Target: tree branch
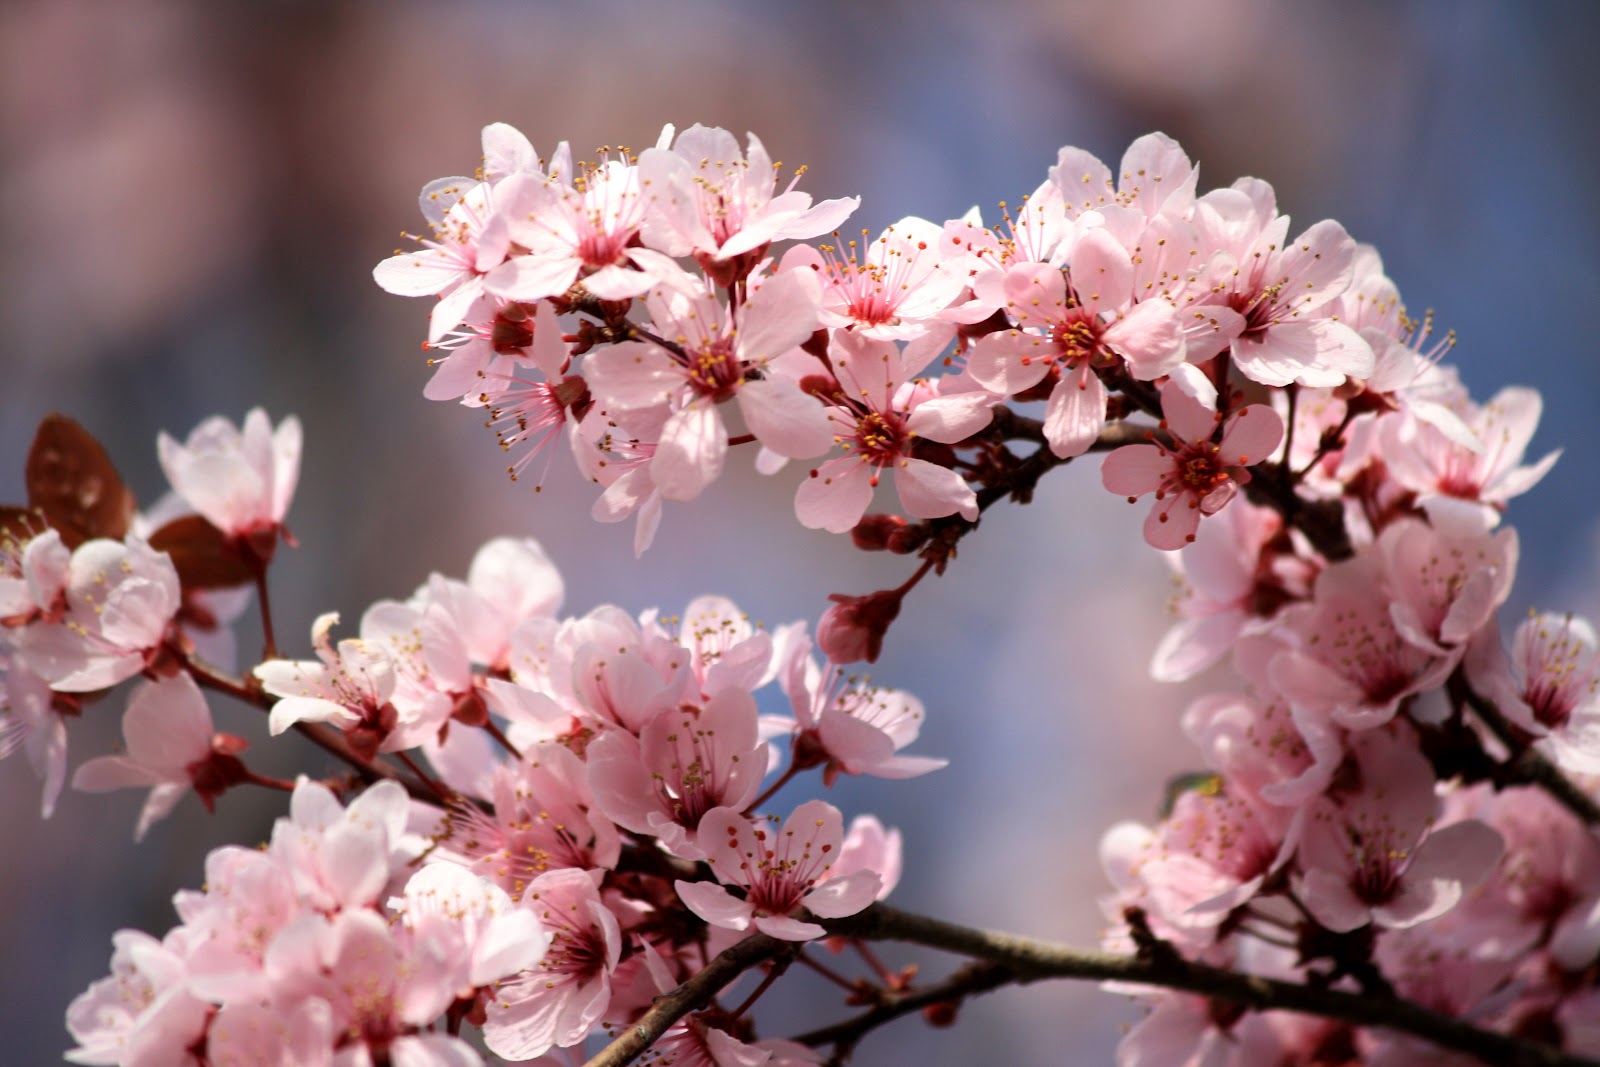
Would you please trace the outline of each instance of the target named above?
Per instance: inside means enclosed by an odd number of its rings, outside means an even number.
[[[1072,978],[1142,984],[1183,991],[1257,1010],[1287,1010],[1404,1033],[1500,1067],[1600,1067],[1600,1061],[1570,1054],[1548,1046],[1489,1031],[1400,999],[1380,998],[1244,974],[1188,961],[1172,951],[1126,956],[1082,950],[1007,934],[966,927],[876,904],[856,916],[820,921],[834,935],[901,941],[941,949],[1003,965],[1019,984],[1049,978]]]
[[[779,940],[756,932],[716,956],[700,971],[675,989],[656,998],[652,1007],[599,1053],[585,1063],[585,1067],[625,1067],[642,1054],[678,1020],[708,1003],[722,989],[747,969],[783,953],[797,951],[800,943]]]
[[[923,989],[901,993],[884,993],[877,1005],[853,1018],[795,1036],[792,1040],[810,1046],[833,1045],[835,1050],[829,1064],[843,1064],[860,1040],[873,1030],[899,1017],[934,1005],[955,1004],[968,997],[991,991],[1020,980],[1017,973],[1006,965],[989,961],[979,961],[962,966],[942,981]]]

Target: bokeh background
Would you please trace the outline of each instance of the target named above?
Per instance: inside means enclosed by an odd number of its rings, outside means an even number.
[[[1593,317],[1600,305],[1600,131],[1592,58],[1600,41],[1600,4],[1570,3],[1053,0],[573,3],[10,0],[0,7],[0,500],[21,500],[21,461],[40,415],[65,410],[105,440],[144,502],[161,492],[154,436],[257,405],[304,420],[307,460],[290,523],[304,546],[283,556],[273,579],[280,641],[303,656],[313,615],[338,608],[351,625],[374,598],[405,595],[432,570],[461,575],[476,545],[499,532],[537,535],[566,573],[572,612],[605,602],[675,611],[699,591],[723,591],[768,625],[818,615],[827,593],[898,585],[910,567],[788,521],[793,480],[732,471],[698,507],[670,507],[655,548],[635,562],[629,525],[599,528],[586,517],[594,492],[558,457],[540,494],[504,478],[502,456],[476,413],[422,400],[425,304],[380,293],[369,270],[419,224],[413,195],[425,179],[472,170],[485,122],[511,121],[540,147],[651,144],[665,121],[757,131],[778,159],[811,166],[803,187],[817,197],[863,194],[855,225],[877,228],[907,213],[939,220],[1031,191],[1066,142],[1114,161],[1139,132],[1165,129],[1201,161],[1203,189],[1248,173],[1271,180],[1298,227],[1330,215],[1379,248],[1413,311],[1431,307],[1461,338],[1453,357],[1480,399],[1513,382],[1540,387],[1548,406],[1534,452],[1567,446],[1554,472],[1516,507],[1524,562],[1512,606],[1597,611],[1597,460],[1590,446],[1600,397]],[[873,674],[926,696],[929,722],[917,752],[956,757],[948,770],[906,783],[844,782],[834,801],[905,828],[909,862],[897,903],[953,918],[1092,945],[1101,928],[1096,840],[1116,819],[1152,818],[1165,777],[1195,762],[1175,725],[1187,694],[1145,681],[1144,666],[1164,623],[1167,570],[1138,539],[1139,512],[1100,490],[1093,462],[1052,475],[1031,508],[996,509],[944,579],[919,588]],[[0,1062],[58,1063],[67,1001],[105,972],[115,928],[168,929],[172,890],[198,884],[208,847],[263,839],[280,799],[234,793],[211,818],[190,798],[137,849],[129,842],[138,799],[68,793],[50,823],[37,821],[38,786],[20,756],[0,766]],[[861,1047],[858,1063],[1104,1064],[1134,1009],[1095,988],[1056,983],[975,1001],[950,1032],[905,1020]],[[123,695],[90,709],[71,737],[73,763],[113,748]],[[254,736],[263,766],[280,771],[319,757],[291,742],[267,745],[248,711],[219,708],[219,727]],[[796,1028],[840,1017],[831,991],[797,982],[784,1007]]]

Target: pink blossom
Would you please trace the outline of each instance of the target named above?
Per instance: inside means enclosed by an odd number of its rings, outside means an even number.
[[[829,662],[820,666],[810,654],[811,642],[802,634],[794,634],[785,647],[778,677],[794,712],[794,758],[800,767],[825,763],[824,781],[830,785],[840,772],[888,778],[910,778],[944,767],[948,761],[936,758],[900,755],[898,751],[916,740],[924,717],[923,704],[912,695],[897,690],[877,688]]]
[[[1350,288],[1357,246],[1340,224],[1329,219],[1316,223],[1292,241],[1287,241],[1289,217],[1277,214],[1275,197],[1269,185],[1254,179],[1240,179],[1231,189],[1216,190],[1196,200],[1194,217],[1206,243],[1223,251],[1208,266],[1214,294],[1210,302],[1222,304],[1244,317],[1244,328],[1232,344],[1233,363],[1249,378],[1273,387],[1297,383],[1317,387],[1340,385],[1348,379],[1365,379],[1373,373],[1376,358],[1370,345],[1353,328],[1336,319],[1332,303]]]
[[[219,793],[240,780],[245,771],[235,756],[244,746],[243,739],[214,733],[209,707],[193,678],[185,673],[139,687],[130,699],[122,722],[127,755],[101,757],[83,763],[73,775],[74,788],[94,793],[129,787],[150,787],[150,793],[141,812],[134,835],[139,841],[153,824],[166,816],[182,796],[193,788],[210,808]]]
[[[1314,801],[1305,809],[1296,860],[1295,893],[1314,918],[1330,930],[1342,933],[1370,923],[1398,929],[1436,918],[1457,905],[1466,890],[1483,881],[1496,867],[1505,848],[1501,836],[1481,821],[1464,820],[1442,827],[1430,827],[1436,811],[1432,770],[1409,736],[1376,729],[1351,736],[1352,763],[1333,793]]]
[[[960,442],[990,422],[989,399],[977,392],[940,396],[936,385],[914,378],[938,352],[934,346],[916,341],[903,350],[891,342],[872,340],[847,332],[834,332],[831,352],[838,388],[826,396],[828,417],[834,425],[834,439],[847,453],[815,468],[796,493],[796,514],[802,525],[838,533],[850,530],[864,515],[884,469],[892,469],[902,508],[915,518],[934,518],[957,513],[974,520],[978,512],[975,492],[956,471],[915,455],[919,439],[949,444]]]
[[[66,600],[72,553],[63,542],[57,529],[49,528],[19,544],[0,534],[0,627],[18,627],[37,620],[57,621],[67,608]]]
[[[1552,451],[1532,465],[1523,465],[1524,455],[1541,415],[1542,401],[1536,390],[1508,386],[1481,408],[1465,403],[1460,414],[1476,445],[1463,444],[1445,429],[1423,422],[1389,421],[1390,432],[1384,436],[1385,458],[1396,482],[1418,493],[1423,507],[1438,498],[1480,504],[1483,525],[1494,526],[1508,501],[1535,486],[1560,457],[1560,450]]]
[[[1221,416],[1208,410],[1170,380],[1161,389],[1164,423],[1174,442],[1170,447],[1159,443],[1124,446],[1108,455],[1102,467],[1102,480],[1109,491],[1129,496],[1130,502],[1152,491],[1156,501],[1144,525],[1145,540],[1154,547],[1171,551],[1193,541],[1202,515],[1214,515],[1230,501],[1249,474],[1244,468],[1270,458],[1284,437],[1282,419],[1269,407],[1254,403],[1235,412],[1222,424],[1220,440],[1213,442]]]
[[[327,787],[302,777],[291,796],[289,816],[274,823],[270,848],[273,858],[292,875],[297,896],[308,906],[326,912],[344,908],[372,907],[385,898],[385,892],[393,878],[404,871],[422,848],[405,835],[409,804],[404,788],[394,781],[383,781],[369,787],[345,807]]]
[[[559,868],[601,869],[616,866],[621,843],[616,827],[592,796],[584,761],[560,744],[542,743],[525,751],[522,759],[497,766],[491,774],[486,799],[492,800],[492,815],[467,802],[452,810],[448,836],[440,842],[441,854],[459,857],[460,862],[520,901],[536,877]]]
[[[269,714],[269,729],[276,736],[298,722],[329,722],[342,728],[358,750],[372,753],[410,747],[411,741],[399,745],[394,738],[400,715],[390,701],[398,682],[394,662],[380,644],[353,638],[342,639],[335,650],[328,634],[338,621],[338,613],[326,613],[313,622],[312,642],[319,659],[315,661],[272,660],[257,666],[253,672],[267,693],[280,697]]]
[[[748,152],[740,152],[737,141],[727,130],[695,125],[677,135],[670,148],[660,146],[645,150],[639,157],[639,170],[649,206],[641,232],[646,244],[672,257],[692,256],[723,285],[736,273],[723,269],[732,261],[757,258],[771,241],[813,238],[837,228],[859,205],[859,197],[830,200],[812,206],[810,195],[794,190],[804,167],[797,171],[786,190],[775,195],[776,168],[758,137],[748,134]]]
[[[211,1008],[185,989],[185,965],[173,935],[161,942],[139,931],[123,930],[114,935],[110,977],[98,981],[74,1000],[67,1010],[67,1025],[78,1045],[64,1057],[70,1062],[98,1067],[201,1067],[202,1062],[192,1051],[203,1037]]]
[[[1584,618],[1546,613],[1527,617],[1515,631],[1509,660],[1501,653],[1498,635],[1492,628],[1485,629],[1467,656],[1466,665],[1473,684],[1518,726],[1541,739],[1540,744],[1561,768],[1583,774],[1600,774],[1600,640],[1592,624]]]
[[[600,899],[595,878],[582,870],[568,869],[546,872],[530,884],[522,905],[539,920],[550,941],[537,965],[499,984],[488,997],[483,1036],[492,1053],[518,1062],[541,1056],[553,1047],[569,1047],[582,1041],[603,1017],[611,999],[611,981],[621,956],[622,938],[618,920]]]
[[[698,837],[722,886],[707,882],[675,882],[680,897],[693,912],[714,926],[743,931],[752,926],[772,937],[803,942],[824,935],[823,927],[793,916],[803,907],[818,917],[833,918],[856,913],[873,901],[881,885],[878,873],[863,869],[840,875],[834,869],[843,837],[842,818],[837,809],[819,800],[801,803],[779,829],[775,822],[753,822],[729,808],[714,808],[700,822]],[[743,899],[728,893],[728,884],[745,889]]]
[[[59,622],[39,622],[24,628],[16,637],[17,654],[23,664],[49,682],[52,688],[65,692],[88,692],[109,687],[148,668],[158,654],[182,600],[179,580],[170,558],[132,534],[124,541],[96,539],[83,542],[71,555],[65,589],[66,609]]]
[[[1124,365],[1135,379],[1151,380],[1169,373],[1184,361],[1186,346],[1178,314],[1170,302],[1157,298],[1134,304],[1134,264],[1127,250],[1105,230],[1089,230],[1074,245],[1069,255],[1070,274],[1042,264],[1019,264],[1002,273],[985,274],[975,281],[975,291],[982,297],[988,289],[997,289],[988,300],[1006,308],[1016,319],[1018,330],[986,336],[975,347],[967,365],[977,383],[1001,395],[1021,394],[1049,376],[1057,376],[1046,406],[1045,436],[1054,454],[1066,458],[1085,453],[1105,423],[1107,393],[1097,371]]]
[[[707,813],[721,806],[741,810],[755,798],[768,765],[767,747],[759,738],[756,704],[747,690],[724,687],[701,706],[686,704],[663,712],[646,723],[638,737],[621,730],[607,731],[588,746],[589,781],[599,807],[621,827],[660,838],[667,849],[690,858],[701,858],[705,846],[696,833]]]
[[[828,329],[850,327],[862,336],[888,340],[912,340],[933,333],[948,339],[951,330],[936,316],[956,298],[967,282],[964,257],[946,256],[942,228],[920,218],[906,217],[885,229],[877,238],[868,241],[863,230],[864,253],[853,238],[845,242],[845,250],[824,243],[819,250],[805,244],[792,249],[782,259],[782,270],[813,269],[823,281],[820,325]]]
[[[1179,618],[1161,640],[1152,658],[1151,675],[1159,681],[1182,681],[1201,673],[1228,652],[1241,634],[1262,626],[1284,602],[1308,592],[1311,568],[1300,559],[1268,549],[1283,532],[1283,522],[1276,512],[1238,499],[1210,522],[1199,525],[1193,543],[1167,557],[1184,582],[1170,608]]]
[[[302,439],[300,423],[293,415],[284,418],[274,431],[263,409],[254,408],[247,415],[240,429],[221,416],[209,418],[193,430],[182,445],[163,432],[157,440],[161,465],[174,490],[197,512],[228,536],[241,538],[262,533],[276,534],[287,512],[298,480]]]
[[[768,362],[792,350],[809,338],[816,328],[818,285],[811,271],[784,271],[764,282],[735,316],[707,292],[661,292],[651,295],[652,331],[673,347],[629,341],[592,354],[585,371],[597,405],[634,432],[657,431],[649,475],[666,500],[692,500],[720,474],[728,448],[728,435],[719,408],[723,401],[734,399],[750,431],[771,450],[789,457],[811,457],[826,451],[829,441],[827,419],[819,404],[788,379],[761,375]]]
[[[616,158],[585,165],[581,173],[520,182],[507,199],[504,216],[510,241],[525,252],[515,255],[483,282],[489,294],[525,303],[563,295],[578,281],[590,295],[602,300],[624,300],[645,294],[657,283],[655,272],[635,269],[636,264],[654,265],[654,259],[631,246],[645,219],[646,202],[641,195],[638,169]]]
[[[67,753],[66,716],[78,714],[78,698],[54,692],[42,678],[0,652],[0,738],[0,760],[9,756],[20,747],[43,784],[41,818],[50,818],[65,781]]]

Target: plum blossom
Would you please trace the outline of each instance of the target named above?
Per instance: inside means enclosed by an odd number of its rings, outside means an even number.
[[[698,836],[721,883],[675,881],[679,896],[691,910],[712,925],[742,931],[751,926],[775,938],[805,942],[825,934],[823,927],[793,916],[803,908],[820,917],[833,918],[853,914],[874,901],[882,881],[876,872],[862,868],[841,875],[834,870],[843,838],[842,818],[837,809],[820,800],[801,803],[779,829],[775,822],[754,822],[727,807],[713,809],[701,820]],[[745,897],[734,897],[725,886],[742,887]]]
[[[850,530],[866,511],[884,469],[892,469],[902,508],[914,518],[934,518],[957,513],[974,520],[979,512],[974,490],[956,471],[916,455],[919,439],[948,444],[963,440],[990,423],[989,399],[982,393],[940,394],[935,384],[916,378],[938,352],[933,346],[917,341],[905,347],[837,331],[833,336],[833,362],[837,381],[825,398],[836,441],[847,454],[824,462],[802,483],[796,495],[795,512],[802,525],[838,533]]]
[[[266,533],[268,547],[282,525],[298,481],[302,441],[301,425],[295,416],[286,416],[275,430],[261,407],[248,412],[241,427],[220,416],[209,418],[196,427],[182,444],[163,432],[157,440],[161,466],[176,492],[196,511],[225,534],[242,539]]]
[[[661,144],[640,153],[638,168],[649,206],[641,231],[646,245],[672,257],[691,256],[723,285],[743,274],[729,266],[753,262],[774,240],[815,238],[836,228],[859,206],[859,197],[829,200],[813,205],[809,195],[793,189],[805,168],[798,169],[786,190],[775,195],[777,169],[759,138],[749,133],[747,152],[741,152],[735,138],[726,130],[696,124],[676,136],[669,147]]]
[[[1052,376],[1055,381],[1048,398],[1044,424],[1045,437],[1055,455],[1066,458],[1084,454],[1105,425],[1107,393],[1098,371],[1124,365],[1135,379],[1149,381],[1171,372],[1183,362],[1187,347],[1176,309],[1163,298],[1134,303],[1134,262],[1125,248],[1104,229],[1088,230],[1071,248],[1069,274],[1044,264],[1018,264],[1005,271],[985,273],[973,282],[976,293],[1013,314],[1019,329],[981,338],[969,358],[968,368],[979,385],[1004,396],[1022,393]]]
[[[1560,767],[1582,774],[1600,774],[1600,640],[1587,618],[1545,613],[1529,616],[1514,632],[1509,660],[1501,652],[1498,636],[1491,627],[1484,630],[1467,655],[1466,666],[1474,685],[1517,725],[1540,739],[1539,743]]]
[[[1481,821],[1464,820],[1441,827],[1431,827],[1437,808],[1429,762],[1403,735],[1375,729],[1351,737],[1351,761],[1334,792],[1314,801],[1305,809],[1296,861],[1297,896],[1319,923],[1340,933],[1371,923],[1388,928],[1408,927],[1440,916],[1457,905],[1466,890],[1483,881],[1499,862],[1505,846],[1501,836]]]
[[[588,750],[589,781],[600,809],[621,827],[660,838],[664,847],[687,858],[702,858],[705,845],[696,832],[709,812],[722,806],[742,811],[756,796],[768,766],[768,749],[759,736],[759,723],[755,701],[747,690],[729,687],[720,690],[702,705],[686,704],[662,712],[646,723],[637,738],[624,730],[609,730],[591,743]]]
[[[720,475],[728,447],[728,435],[719,408],[722,401],[733,399],[751,432],[768,448],[781,455],[798,458],[821,455],[829,445],[827,419],[819,405],[792,382],[776,376],[760,376],[768,362],[792,350],[809,338],[816,328],[818,284],[810,271],[787,271],[766,280],[740,309],[737,319],[707,292],[662,290],[649,298],[653,331],[671,347],[649,342],[625,342],[589,356],[586,373],[596,404],[628,429],[656,430],[649,476],[666,500],[691,500]]]
[[[778,677],[794,712],[794,756],[797,766],[825,765],[824,782],[830,785],[840,772],[888,778],[908,778],[928,773],[948,764],[945,759],[899,755],[899,750],[916,740],[924,717],[923,704],[912,695],[896,690],[878,688],[830,663],[820,665],[810,653],[812,643],[801,632],[788,635]]]
[[[111,974],[74,999],[67,1012],[67,1026],[79,1046],[66,1053],[68,1062],[103,1067],[127,1064],[166,1064],[175,1067],[202,1067],[193,1049],[204,1033],[211,1007],[186,990],[185,964],[176,932],[162,942],[140,931],[123,930],[114,935]]]
[[[1385,437],[1385,456],[1395,481],[1419,494],[1419,504],[1426,508],[1435,500],[1457,501],[1477,504],[1480,521],[1488,528],[1497,524],[1507,502],[1536,485],[1560,457],[1560,449],[1552,451],[1533,464],[1523,465],[1524,455],[1541,415],[1542,401],[1536,390],[1520,387],[1506,387],[1480,409],[1463,402],[1462,419],[1472,439],[1465,444],[1445,428],[1419,421],[1388,420],[1392,429]]]
[[[150,787],[150,793],[140,813],[134,836],[139,841],[155,822],[165,817],[191,787],[210,809],[220,792],[243,779],[245,771],[235,755],[245,747],[243,739],[214,732],[209,707],[192,676],[183,674],[139,687],[130,700],[122,722],[127,755],[101,757],[83,763],[74,774],[73,788],[94,793],[129,787]]]
[[[589,872],[570,868],[545,872],[529,884],[522,905],[528,914],[537,918],[550,941],[536,964],[500,982],[489,994],[483,1031],[487,1047],[497,1055],[516,1062],[540,1057],[553,1047],[567,1047],[580,1043],[602,1018],[611,1000],[612,977],[618,967],[623,941],[618,919],[602,902],[595,878]]]
[[[1154,547],[1171,551],[1193,541],[1202,516],[1216,514],[1234,497],[1240,484],[1250,479],[1246,468],[1271,457],[1283,439],[1283,420],[1267,405],[1251,404],[1232,413],[1222,425],[1220,439],[1213,442],[1221,416],[1207,409],[1170,380],[1161,389],[1164,425],[1174,439],[1171,446],[1159,443],[1124,446],[1108,455],[1102,467],[1102,478],[1107,490],[1128,496],[1130,501],[1154,491],[1156,501],[1144,524],[1144,539]]]
[[[410,746],[395,742],[400,716],[391,700],[397,686],[397,674],[393,661],[381,644],[354,638],[342,639],[335,649],[328,634],[338,621],[338,613],[326,613],[313,622],[312,642],[319,659],[315,661],[272,660],[257,666],[253,672],[267,693],[280,697],[269,714],[269,729],[276,736],[298,722],[329,722],[342,728],[356,750],[369,754]],[[418,706],[429,710],[432,725],[438,727],[449,707],[443,700],[421,702]]]
[[[87,692],[107,688],[152,666],[183,600],[178,576],[170,558],[133,534],[121,541],[99,538],[84,542],[71,554],[64,590],[66,609],[57,622],[37,622],[22,629],[15,637],[18,659],[61,692]]]
[[[823,282],[819,322],[825,328],[850,328],[859,335],[877,339],[910,341],[932,334],[947,339],[951,330],[938,316],[958,295],[967,283],[963,257],[946,256],[942,227],[916,217],[906,217],[888,227],[876,238],[869,241],[863,230],[864,255],[853,238],[845,242],[845,252],[832,244],[795,246],[782,259],[783,271],[811,268]]]
[[[1242,331],[1231,344],[1233,362],[1245,376],[1268,386],[1285,386],[1293,382],[1315,387],[1329,387],[1370,377],[1376,364],[1372,347],[1357,331],[1335,318],[1332,303],[1347,291],[1352,281],[1357,245],[1340,224],[1331,220],[1318,221],[1291,242],[1287,240],[1289,218],[1278,214],[1272,187],[1256,179],[1240,179],[1232,188],[1210,192],[1196,201],[1194,217],[1204,243],[1221,250],[1207,268],[1212,281],[1211,303],[1222,304],[1245,318]]]

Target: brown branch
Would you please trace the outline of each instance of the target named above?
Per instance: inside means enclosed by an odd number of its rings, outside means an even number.
[[[635,1022],[630,1025],[602,1051],[586,1062],[585,1067],[625,1067],[641,1055],[676,1022],[687,1014],[704,1006],[722,989],[746,970],[764,961],[798,949],[799,943],[778,940],[761,933],[755,933],[737,943],[714,958],[700,971],[675,989],[656,998],[651,1008]]]
[[[1251,975],[1191,962],[1171,950],[1133,956],[1087,951],[1011,935],[965,927],[876,904],[856,916],[822,921],[831,934],[920,944],[999,964],[1009,969],[1019,984],[1049,978],[1070,978],[1133,983],[1189,992],[1256,1010],[1288,1010],[1407,1034],[1501,1067],[1600,1067],[1600,1061],[1567,1053],[1552,1047],[1486,1030],[1406,1001],[1322,988]]]
[[[979,961],[962,966],[941,982],[919,990],[897,993],[883,993],[875,1006],[853,1018],[795,1036],[792,1040],[813,1047],[832,1044],[835,1050],[829,1064],[843,1064],[860,1040],[873,1030],[899,1017],[937,1005],[954,1005],[965,999],[1019,981],[1018,974],[1006,965],[989,961]]]

